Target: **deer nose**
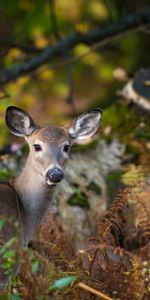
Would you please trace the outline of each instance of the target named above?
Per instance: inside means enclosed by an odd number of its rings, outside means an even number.
[[[46,175],[46,178],[52,182],[53,183],[57,183],[61,181],[64,177],[63,171],[60,169],[56,167],[54,167],[54,168],[48,171]]]

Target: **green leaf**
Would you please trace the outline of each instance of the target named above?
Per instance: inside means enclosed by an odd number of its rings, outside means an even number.
[[[20,296],[16,295],[11,295],[11,298],[9,299],[14,300],[21,300]]]
[[[37,272],[39,268],[39,263],[40,262],[36,261],[32,264],[32,273],[37,273]]]
[[[19,295],[9,294],[10,295],[6,295],[0,296],[0,300],[9,300],[7,299],[14,300],[22,300],[20,296]]]
[[[4,245],[0,250],[0,254],[6,253],[4,252],[9,248],[16,242],[16,238],[14,237],[12,238],[7,242],[4,244]]]
[[[9,258],[10,258],[14,257],[15,251],[14,249],[12,249],[8,250],[8,251],[4,253],[3,258],[6,258],[4,259]]]
[[[3,221],[5,220],[0,220],[0,230],[1,230],[5,222]]]
[[[66,276],[68,277],[61,278],[55,281],[49,288],[49,290],[54,289],[61,289],[65,287],[73,282],[77,279],[77,276],[75,275],[71,275],[73,276]]]

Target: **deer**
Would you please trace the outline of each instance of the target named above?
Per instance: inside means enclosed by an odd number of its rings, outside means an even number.
[[[9,106],[6,111],[5,122],[10,132],[16,136],[24,138],[29,147],[29,153],[25,165],[19,175],[6,184],[0,182],[0,217],[4,217],[6,219],[13,218],[13,222],[19,223],[19,239],[21,245],[27,247],[33,236],[39,224],[41,224],[50,206],[57,184],[63,180],[65,167],[68,160],[70,148],[75,143],[83,142],[93,136],[99,129],[102,112],[101,109],[97,108],[80,115],[75,119],[72,126],[61,127],[53,125],[37,125],[33,120],[29,114],[20,108],[13,106]],[[5,243],[15,236],[16,232],[10,222],[8,226],[2,227],[0,231],[0,248],[1,246],[1,242]],[[1,268],[0,270],[0,289],[6,288],[8,279],[7,276]],[[14,272],[16,277],[18,271],[18,265]]]

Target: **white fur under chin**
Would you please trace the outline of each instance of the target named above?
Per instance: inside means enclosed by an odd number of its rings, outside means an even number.
[[[47,184],[51,186],[54,186],[57,185],[49,180],[47,180]]]

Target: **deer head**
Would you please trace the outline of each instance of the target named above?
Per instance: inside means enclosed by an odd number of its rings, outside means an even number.
[[[83,141],[94,135],[97,131],[99,127],[101,116],[101,109],[95,109],[79,116],[74,122],[73,126],[68,129],[56,126],[43,125],[43,126],[36,125],[28,113],[19,108],[13,106],[7,107],[6,116],[6,123],[8,127],[13,134],[17,136],[24,137],[29,146],[30,150],[30,156],[32,165],[37,175],[41,177],[48,185],[55,185],[63,179],[64,175],[63,171],[66,163],[68,159],[69,150],[73,143]]]

